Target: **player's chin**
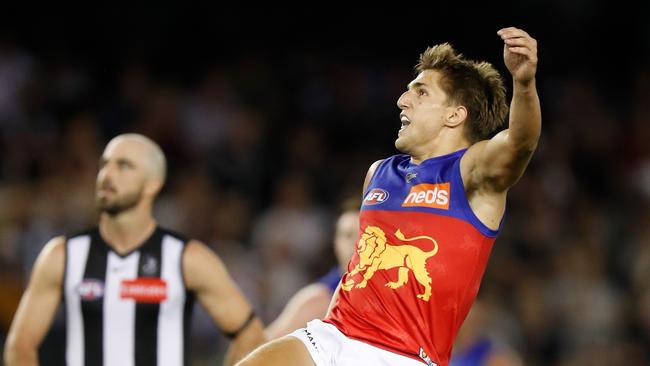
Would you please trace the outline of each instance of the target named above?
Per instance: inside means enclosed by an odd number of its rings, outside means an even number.
[[[401,152],[406,153],[408,149],[407,144],[404,137],[400,136],[398,136],[398,137],[395,141],[395,147]]]

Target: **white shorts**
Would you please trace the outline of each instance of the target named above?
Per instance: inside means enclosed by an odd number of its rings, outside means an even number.
[[[400,365],[409,366],[423,366],[425,363],[368,344],[360,341],[349,338],[342,333],[334,326],[316,319],[307,323],[306,328],[301,328],[288,335],[298,338],[304,343],[316,365],[317,366],[345,366],[349,365],[360,366],[384,366]]]

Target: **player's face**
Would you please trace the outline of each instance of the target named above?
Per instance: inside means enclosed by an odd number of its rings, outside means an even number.
[[[358,211],[347,211],[340,216],[337,221],[334,241],[335,245],[335,253],[339,264],[342,268],[347,264],[354,253],[359,235],[359,215]]]
[[[119,140],[110,142],[106,148],[100,160],[96,184],[96,202],[101,212],[116,215],[137,206],[142,199],[144,187],[147,177],[144,157],[146,153],[136,142]]]
[[[395,145],[398,150],[411,155],[425,148],[436,137],[443,126],[448,115],[450,108],[447,104],[447,96],[440,86],[440,72],[433,70],[425,70],[419,74],[408,86],[407,90],[398,99],[397,104],[401,111],[400,115],[401,125]]]

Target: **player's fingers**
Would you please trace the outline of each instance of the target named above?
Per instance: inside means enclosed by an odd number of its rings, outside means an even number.
[[[531,38],[509,38],[504,40],[504,42],[507,46],[514,47],[518,46],[522,47],[526,47],[534,51],[538,50],[537,49],[537,46],[535,41]]]
[[[518,37],[530,37],[528,33],[525,31],[521,29],[514,27],[508,27],[502,29],[497,32],[498,35],[505,39],[505,38]]]
[[[525,56],[532,62],[537,62],[537,58],[536,54],[529,49],[525,47],[507,47],[507,51]]]
[[[501,36],[503,40],[507,45],[520,46],[525,46],[535,50],[537,50],[537,41],[533,38],[529,36],[520,36],[516,35],[510,36],[504,35]]]
[[[519,39],[524,41],[528,47],[535,48],[536,50],[537,45],[537,41],[531,37],[525,32],[521,30],[515,30],[508,30],[501,33],[500,36],[504,41],[516,39]]]

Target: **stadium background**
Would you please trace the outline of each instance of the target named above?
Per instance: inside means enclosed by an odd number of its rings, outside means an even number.
[[[274,317],[292,292],[325,272],[334,261],[330,245],[338,201],[352,194],[359,195],[366,169],[373,161],[391,154],[399,123],[396,100],[413,76],[412,67],[424,47],[447,40],[470,58],[487,59],[505,74],[498,28],[510,25],[523,27],[539,40],[540,54],[538,80],[544,123],[540,146],[526,175],[510,193],[505,229],[496,244],[480,294],[490,313],[490,328],[523,354],[527,365],[641,365],[650,363],[650,31],[648,5],[628,6],[623,2],[553,0],[502,4],[478,9],[468,4],[430,10],[403,3],[382,14],[375,9],[355,13],[309,6],[291,13],[278,10],[237,12],[213,6],[156,4],[102,7],[36,14],[35,10],[2,13],[0,31],[0,338],[2,342],[36,253],[50,237],[91,226],[96,220],[92,196],[98,158],[104,145],[113,135],[129,130],[144,133],[160,143],[169,158],[170,178],[155,210],[162,224],[206,242],[220,255],[266,322]],[[214,364],[221,357],[225,342],[200,311],[196,316],[192,342],[195,365]],[[62,320],[59,316],[41,352],[49,361],[62,354]]]

